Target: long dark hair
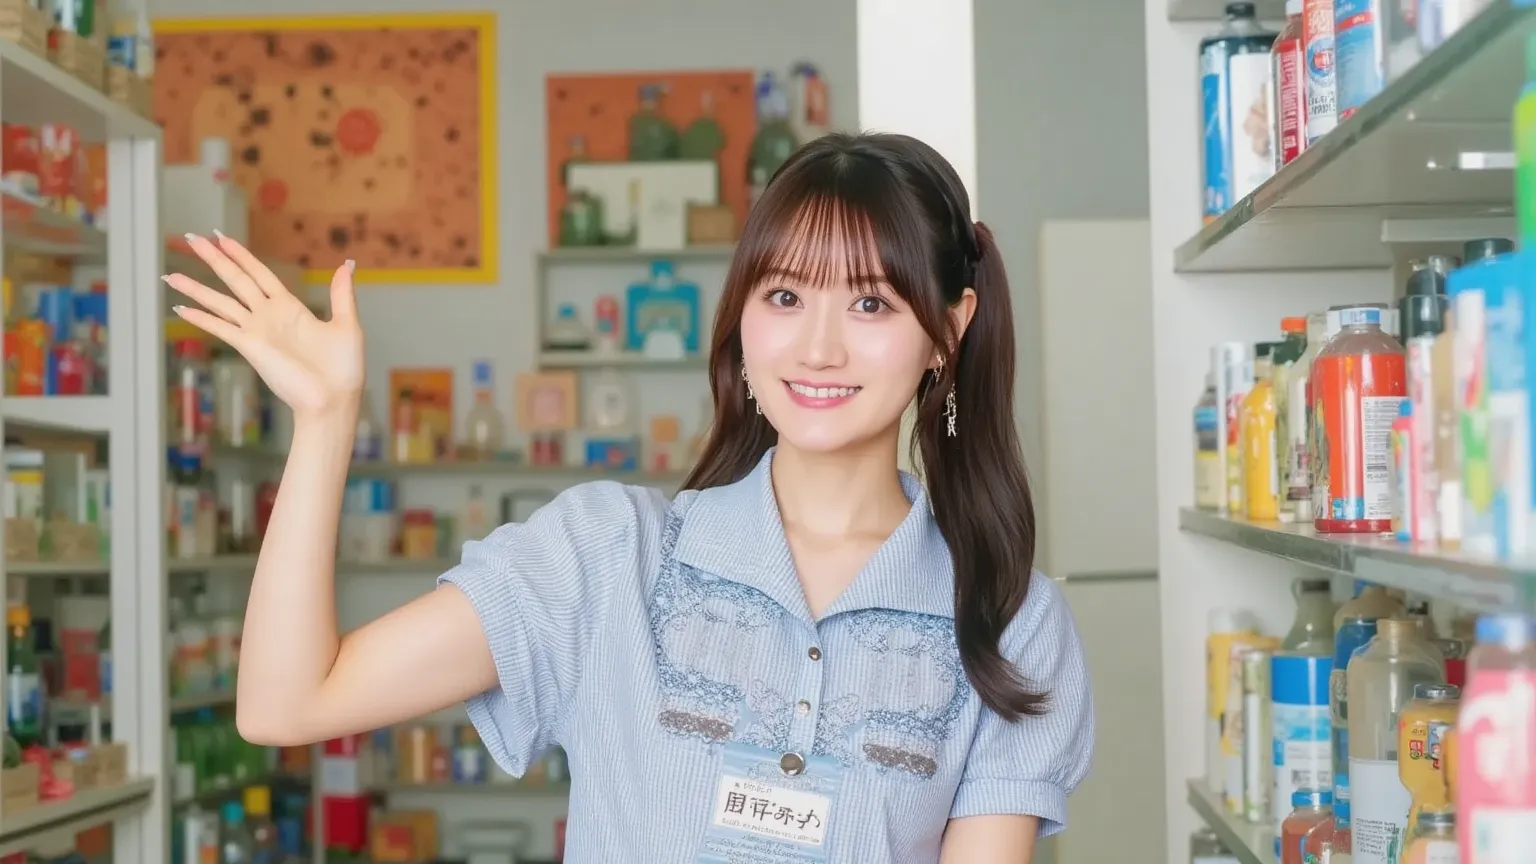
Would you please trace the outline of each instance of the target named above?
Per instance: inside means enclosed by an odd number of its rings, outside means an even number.
[[[750,213],[729,270],[714,325],[709,375],[716,408],[706,446],[683,488],[700,489],[733,483],[745,477],[777,439],[777,432],[747,399],[741,369],[740,321],[746,300],[772,271],[788,270],[828,281],[836,263],[818,259],[796,238],[822,239],[827,232],[850,240],[872,236],[875,242],[845,242],[849,273],[879,272],[913,312],[946,361],[937,374],[924,374],[916,392],[918,409],[913,446],[920,454],[935,518],[949,548],[955,573],[955,619],[958,646],[969,680],[986,705],[1006,720],[1045,712],[1046,694],[1022,678],[1000,651],[1000,637],[1024,603],[1031,577],[1036,537],[1034,507],[1013,417],[1014,325],[1004,267],[989,229],[971,221],[968,197],[958,174],[934,149],[908,136],[882,134],[833,134],[804,146],[779,169]],[[957,344],[947,312],[970,286],[978,296],[974,318]],[[947,435],[946,396],[954,387],[957,435]]]

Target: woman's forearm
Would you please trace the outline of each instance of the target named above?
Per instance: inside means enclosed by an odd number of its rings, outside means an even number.
[[[246,611],[238,680],[237,721],[242,734],[250,740],[287,740],[306,725],[305,712],[312,710],[338,652],[334,575],[339,520],[356,422],[357,404],[355,400],[323,415],[297,418],[293,440],[258,559]]]

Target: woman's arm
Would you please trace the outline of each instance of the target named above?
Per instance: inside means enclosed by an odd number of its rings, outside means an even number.
[[[293,745],[372,729],[440,709],[497,685],[498,679],[483,628],[468,598],[456,588],[446,586],[340,639],[337,632],[334,596],[334,564],[341,503],[363,383],[363,334],[357,317],[350,261],[337,270],[331,285],[331,319],[321,322],[239,243],[220,236],[216,243],[189,234],[188,243],[230,289],[227,296],[178,273],[165,281],[203,308],[176,307],[179,316],[238,350],[295,414],[294,438],[253,580],[243,632],[236,712],[241,736],[260,744]]]
[[[990,815],[953,819],[947,825],[942,842],[940,864],[1031,864],[1039,830],[1038,819],[1032,816],[1006,815]]]

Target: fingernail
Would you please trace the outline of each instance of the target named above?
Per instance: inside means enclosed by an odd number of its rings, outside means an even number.
[[[169,274],[165,275],[161,275],[160,279],[168,284],[170,283],[171,279]]]
[[[185,307],[181,305],[175,305],[172,307],[172,311],[179,316],[182,316],[185,309]]]
[[[220,230],[214,229],[212,233],[220,240],[228,239]]]
[[[347,259],[345,262],[345,266],[349,269],[349,273],[355,271],[356,267],[356,263],[354,259]]]
[[[191,243],[198,239],[197,235],[189,232],[184,235],[187,242]]]

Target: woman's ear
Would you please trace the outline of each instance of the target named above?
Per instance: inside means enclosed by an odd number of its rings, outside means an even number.
[[[976,311],[978,299],[974,288],[968,287],[963,290],[961,298],[948,309],[950,321],[950,331],[953,335],[953,342],[950,346],[950,354],[954,353],[973,319]]]

